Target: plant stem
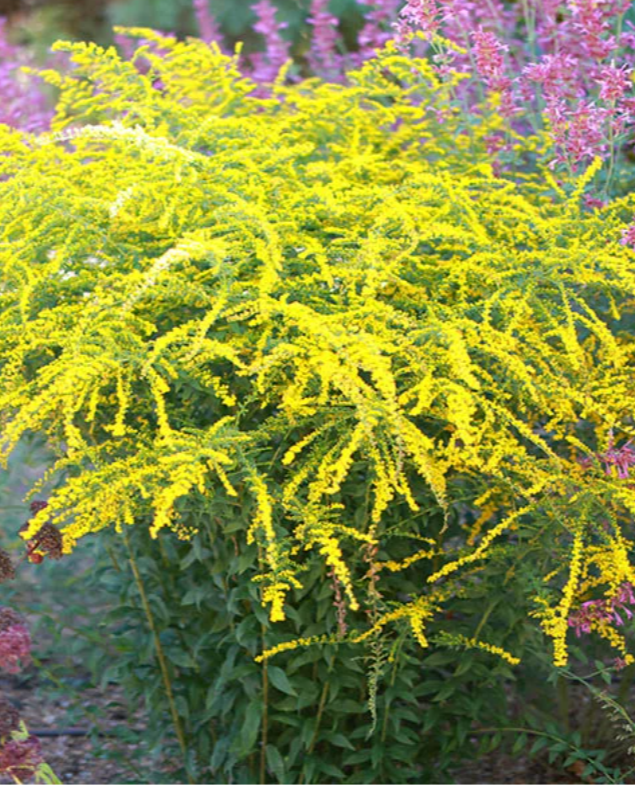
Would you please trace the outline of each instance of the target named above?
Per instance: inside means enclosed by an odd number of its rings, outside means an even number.
[[[154,642],[158,660],[175,731],[182,754],[186,771],[188,771],[187,760],[187,746],[180,718],[177,711],[167,663],[158,632],[138,566],[133,554],[127,533],[124,532],[124,539],[128,553],[128,557],[138,591],[140,595],[143,607]],[[187,776],[189,784],[193,782],[188,772]]]
[[[566,732],[568,733],[570,729],[569,710],[569,694],[568,685],[565,679],[559,676],[557,686],[558,702],[562,721]]]
[[[268,738],[268,693],[269,689],[268,680],[268,663],[266,659],[262,662],[262,684],[263,696],[261,750],[260,755],[260,784],[264,785],[266,778],[266,749]],[[265,647],[264,642],[265,628],[263,624],[262,628],[263,644],[263,651]]]
[[[330,682],[326,681],[322,690],[317,713],[315,728],[308,748],[308,752],[310,755],[313,751],[316,743],[321,720],[327,697],[330,686]]]
[[[475,631],[473,635],[473,640],[477,641],[483,627],[499,601],[499,599],[494,599],[488,606],[484,612]]]

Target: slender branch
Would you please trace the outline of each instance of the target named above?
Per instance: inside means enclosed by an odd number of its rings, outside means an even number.
[[[127,533],[124,532],[124,538],[132,571],[141,599],[143,607],[154,642],[168,702],[175,730],[184,761],[185,767],[187,772],[187,747],[184,732],[176,706],[167,663],[154,618],[137,563],[134,557]],[[188,772],[188,781],[192,784],[192,780]]]
[[[330,686],[330,682],[326,681],[322,690],[316,718],[316,724],[308,749],[309,755],[313,752],[317,739],[321,720]]]
[[[260,784],[264,785],[266,778],[266,749],[268,738],[268,675],[267,660],[265,659],[262,664],[262,682],[263,696],[261,749],[260,756]],[[264,625],[263,627],[263,645],[264,643]]]
[[[268,737],[268,700],[269,694],[268,665],[267,658],[262,661],[262,687],[263,697],[262,720],[261,746],[260,757],[260,773],[259,782],[264,785],[266,776],[266,748]],[[264,623],[261,623],[261,643],[263,652],[266,648],[265,638],[267,629]],[[259,543],[258,548],[258,560],[260,568],[262,569],[263,561],[262,549]]]
[[[529,728],[519,727],[488,727],[486,728],[476,729],[470,732],[475,734],[499,732],[512,732],[545,737],[563,744],[574,750],[578,750],[579,748],[566,739],[550,733]],[[610,783],[618,782],[612,778],[607,770],[600,761],[596,760],[591,762],[607,778]]]

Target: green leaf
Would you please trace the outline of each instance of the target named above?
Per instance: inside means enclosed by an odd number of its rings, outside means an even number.
[[[241,757],[245,757],[254,751],[262,718],[262,705],[260,701],[251,701],[246,708],[245,718],[239,735],[240,751]]]
[[[214,772],[221,767],[226,757],[227,751],[229,747],[230,741],[228,737],[222,737],[214,746],[214,747],[210,761],[210,767]]]
[[[455,693],[457,685],[451,682],[449,682],[443,687],[441,689],[436,695],[432,697],[432,701],[436,702],[440,702],[444,701],[448,698]]]
[[[457,677],[462,675],[471,669],[474,662],[474,659],[471,657],[464,657],[459,663],[454,673],[454,676]]]
[[[342,733],[332,732],[322,734],[323,739],[329,743],[339,747],[348,749],[355,750],[354,746],[348,738]]]
[[[526,745],[527,741],[527,737],[525,733],[521,733],[521,734],[517,736],[512,748],[512,754],[515,755],[519,753]]]
[[[167,655],[168,659],[180,668],[192,668],[196,666],[196,663],[189,652],[183,650],[172,648],[167,651]]]
[[[345,775],[343,771],[334,765],[330,763],[323,759],[317,761],[317,763],[319,770],[324,773],[333,778],[332,782],[341,782],[345,779]]]
[[[529,755],[532,756],[534,755],[542,749],[548,744],[548,739],[543,736],[539,736],[534,742],[529,752]]]
[[[286,774],[284,761],[282,756],[276,746],[269,744],[266,747],[265,752],[267,765],[269,769],[276,777],[279,783],[284,783],[286,779]]]
[[[345,766],[354,765],[366,762],[370,760],[371,754],[371,748],[367,748],[358,751],[346,756],[343,761]]]
[[[297,696],[297,692],[292,685],[287,675],[280,667],[276,666],[268,665],[267,670],[268,678],[275,688],[291,696]]]
[[[380,764],[385,753],[384,746],[381,744],[373,745],[371,752],[371,762],[373,769],[377,770]]]
[[[351,699],[345,699],[343,700],[339,700],[332,706],[332,710],[340,713],[363,714],[366,712],[366,706]]]
[[[450,663],[456,661],[458,656],[455,652],[443,651],[437,651],[423,659],[423,665],[430,667],[439,667]]]

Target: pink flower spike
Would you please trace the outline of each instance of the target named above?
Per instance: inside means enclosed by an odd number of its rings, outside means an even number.
[[[610,65],[606,65],[601,68],[599,76],[595,81],[600,85],[600,91],[599,96],[601,100],[607,103],[614,103],[620,100],[631,86],[631,76],[633,69],[625,64],[618,68],[613,61]]]
[[[473,49],[476,60],[476,70],[490,88],[496,90],[505,89],[510,86],[510,81],[504,77],[504,63],[503,52],[507,51],[508,47],[500,43],[493,33],[486,31],[481,27],[471,33],[473,41]]]
[[[587,194],[584,197],[584,202],[586,207],[590,209],[600,209],[606,206],[606,203],[602,200],[591,196]]]
[[[289,43],[282,38],[279,31],[287,27],[287,22],[278,22],[276,18],[276,8],[267,0],[262,0],[252,7],[257,16],[257,20],[252,29],[264,36],[266,48],[264,52],[259,52],[251,56],[253,68],[251,76],[255,81],[263,83],[272,82],[277,76],[281,68],[289,58]]]
[[[628,228],[622,231],[622,236],[620,242],[622,245],[629,246],[635,248],[635,223],[631,223]]]
[[[401,3],[397,0],[376,0],[372,5],[366,8],[364,15],[364,25],[358,36],[359,54],[362,60],[370,58],[375,50],[381,48],[392,36],[391,28],[393,20],[397,18],[397,9]]]
[[[395,25],[397,33],[397,43],[404,44],[413,32],[422,31],[427,38],[431,38],[437,31],[440,23],[439,16],[439,12],[435,0],[408,0],[406,4],[401,10],[399,14],[399,20]]]
[[[618,595],[619,601],[623,603],[635,604],[635,593],[634,588],[632,584],[628,582],[621,584]]]
[[[200,36],[205,42],[209,43],[213,41],[220,41],[222,37],[220,30],[216,21],[210,11],[208,0],[193,0],[193,6],[196,19],[199,28]]]
[[[324,77],[339,77],[343,60],[337,51],[337,43],[339,34],[338,27],[338,18],[330,13],[328,9],[328,0],[312,0],[310,8],[310,15],[306,21],[313,27],[312,44],[308,60],[314,72]]]

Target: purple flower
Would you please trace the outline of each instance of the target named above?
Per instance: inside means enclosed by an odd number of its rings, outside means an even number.
[[[609,446],[605,453],[597,455],[604,465],[606,475],[610,476],[613,472],[613,466],[617,470],[617,476],[621,479],[625,479],[629,477],[629,470],[630,466],[635,465],[635,452],[630,446],[631,440],[617,450],[613,445],[612,437]],[[634,228],[630,226],[627,232]]]
[[[620,242],[622,245],[629,246],[635,248],[635,222],[629,225],[626,230],[622,230],[622,234]]]
[[[471,34],[473,41],[473,50],[476,60],[476,69],[479,75],[485,80],[487,84],[495,89],[494,85],[499,83],[503,78],[504,66],[504,60],[503,53],[508,51],[508,47],[504,45],[490,32],[480,27]]]
[[[435,0],[408,0],[406,4],[401,10],[399,14],[399,19],[395,26],[397,33],[397,38],[398,42],[403,43],[408,39],[409,35],[416,31],[422,31],[426,36],[431,38],[437,31],[440,25],[439,10],[436,4]]]
[[[625,93],[631,86],[631,76],[633,69],[625,64],[618,68],[612,63],[609,65],[603,66],[600,70],[599,78],[595,80],[600,86],[599,98],[607,103],[614,103],[621,99]]]
[[[313,72],[327,78],[339,77],[342,67],[342,58],[336,49],[339,36],[338,27],[338,19],[328,11],[328,0],[312,0],[310,8],[310,15],[307,20],[308,24],[312,26],[313,32],[310,50],[308,56],[309,63]]]
[[[552,137],[557,149],[557,155],[556,162],[560,163],[569,161],[574,169],[579,164],[598,155],[603,156],[606,151],[605,123],[609,116],[608,110],[597,106],[590,101],[580,100],[574,108],[569,107],[562,98],[548,97],[545,114],[550,122]]]
[[[570,99],[580,97],[581,88],[580,79],[579,60],[569,53],[559,53],[543,55],[539,62],[527,65],[522,72],[524,79],[540,84],[545,96]]]
[[[593,196],[586,194],[584,196],[584,205],[590,209],[600,209],[606,206],[607,203],[603,200]]]
[[[252,69],[251,78],[258,82],[270,82],[275,79],[280,69],[289,58],[289,42],[282,38],[279,31],[287,27],[287,23],[276,21],[276,8],[267,0],[262,0],[252,7],[257,16],[257,21],[253,29],[265,37],[265,51],[256,53],[251,57]]]
[[[219,27],[209,9],[208,0],[192,0],[193,7],[201,38],[208,43],[214,41],[221,41],[222,37]]]
[[[48,130],[52,113],[48,107],[45,95],[32,78],[19,71],[22,66],[33,64],[25,49],[16,46],[10,42],[7,33],[7,21],[0,16],[0,123],[31,132]]]
[[[628,581],[620,585],[615,595],[611,599],[593,600],[582,603],[579,609],[570,614],[567,625],[574,628],[577,637],[592,631],[594,624],[610,623],[612,622],[620,626],[624,625],[624,619],[620,616],[620,612],[625,615],[628,620],[634,617],[629,605],[635,605],[635,593],[633,585]]]
[[[391,27],[398,14],[397,10],[400,4],[399,0],[378,0],[368,6],[364,14],[364,24],[358,36],[359,56],[361,60],[372,57],[374,50],[381,48],[393,35]]]
[[[583,633],[590,633],[595,622],[610,622],[612,618],[611,611],[608,607],[605,600],[595,600],[582,603],[579,609],[571,614],[568,619],[568,625],[574,628],[578,638]]]
[[[615,37],[607,34],[609,29],[609,21],[615,9],[607,8],[608,4],[602,3],[597,0],[569,0],[567,6],[571,13],[574,27],[582,37],[582,43],[587,53],[592,59],[601,60],[605,58],[616,48],[617,44]]]

